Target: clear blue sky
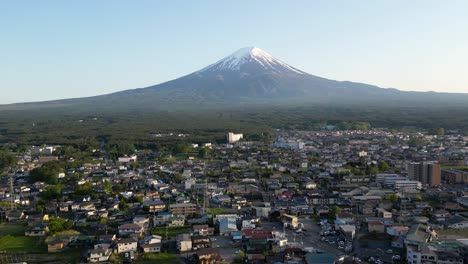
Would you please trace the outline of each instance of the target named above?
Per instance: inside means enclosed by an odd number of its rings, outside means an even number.
[[[468,92],[468,1],[390,0],[333,1],[329,0],[317,1],[252,1],[181,1],[121,1],[113,0],[47,1],[0,0],[0,103],[24,102],[96,95],[157,84],[195,71],[245,46],[256,46],[276,57],[306,72],[331,79],[356,81],[405,90]]]

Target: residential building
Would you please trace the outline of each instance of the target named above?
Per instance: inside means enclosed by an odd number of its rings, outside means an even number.
[[[414,162],[407,164],[407,170],[409,178],[412,180],[420,181],[423,185],[436,186],[441,185],[441,168],[439,163],[433,162]]]
[[[196,213],[197,211],[197,207],[195,204],[191,203],[179,203],[175,204],[171,204],[169,207],[170,211],[175,215],[181,215],[188,216]]]
[[[143,227],[137,224],[133,223],[128,223],[130,224],[126,224],[120,225],[118,228],[120,237],[121,236],[130,236],[136,238],[137,238],[143,234]]]
[[[196,255],[197,263],[202,264],[211,264],[220,263],[221,261],[221,257],[218,249],[214,248],[203,248],[197,250]]]
[[[110,244],[98,244],[94,246],[94,248],[87,251],[87,261],[92,263],[108,261],[110,256],[112,253],[112,249],[110,248]]]
[[[448,184],[457,184],[468,183],[468,172],[466,171],[455,169],[442,169],[441,171],[441,175],[442,181]]]
[[[177,244],[177,248],[180,252],[184,252],[191,251],[192,249],[192,239],[190,235],[191,234],[178,234],[176,238]]]
[[[154,235],[153,235],[145,237],[141,242],[140,240],[140,247],[144,253],[159,253],[161,250],[161,245],[162,237],[160,236]]]
[[[117,244],[117,252],[119,253],[132,252],[136,252],[138,248],[137,240],[133,238],[122,238],[118,240],[116,244]]]
[[[236,133],[229,132],[227,136],[227,142],[228,144],[232,144],[237,142],[241,139],[243,138],[243,134],[234,134]]]

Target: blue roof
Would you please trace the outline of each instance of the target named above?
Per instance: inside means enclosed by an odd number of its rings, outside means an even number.
[[[158,212],[158,216],[172,215],[172,212],[168,211],[169,212]]]
[[[336,256],[335,254],[327,253],[320,253],[322,254],[314,253],[308,253],[305,255],[306,261],[309,264],[331,264],[335,263]]]

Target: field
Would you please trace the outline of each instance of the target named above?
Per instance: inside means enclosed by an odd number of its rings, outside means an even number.
[[[13,252],[41,253],[46,251],[46,247],[44,243],[42,238],[37,237],[15,236],[8,235],[0,237],[0,251]]]
[[[457,166],[443,165],[442,168],[449,169],[455,169],[468,171],[468,166]]]
[[[150,264],[155,263],[174,264],[179,264],[181,263],[174,254],[166,253],[152,254],[146,253],[148,254],[144,254],[141,260],[134,261],[134,263],[139,264]]]
[[[233,213],[233,211],[228,209],[220,208],[207,208],[207,213],[212,215],[215,216],[221,214],[229,214]]]
[[[17,224],[0,224],[0,236],[10,235],[15,236],[20,236],[24,235],[25,228],[23,225]]]
[[[186,233],[190,233],[191,227],[187,226],[182,226],[180,227],[168,227],[167,229],[167,233],[169,238],[172,238],[180,234]],[[151,230],[151,234],[162,236],[164,239],[166,235],[166,227],[156,227]]]

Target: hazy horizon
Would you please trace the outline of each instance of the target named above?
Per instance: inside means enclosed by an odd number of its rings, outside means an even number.
[[[188,3],[180,1],[162,2],[142,1],[135,4],[122,1],[82,1],[74,3],[55,1],[27,2],[0,2],[0,26],[5,37],[0,44],[0,85],[2,89],[0,104],[41,101],[92,96],[154,85],[186,75],[207,66],[245,46],[257,46],[279,59],[305,72],[330,79],[345,80],[410,91],[468,92],[468,36],[465,32],[468,20],[464,13],[468,8],[468,2],[453,1],[442,4],[436,1],[401,1],[383,2],[361,1],[356,4],[342,1],[297,2],[243,1],[234,3],[210,1]]]

